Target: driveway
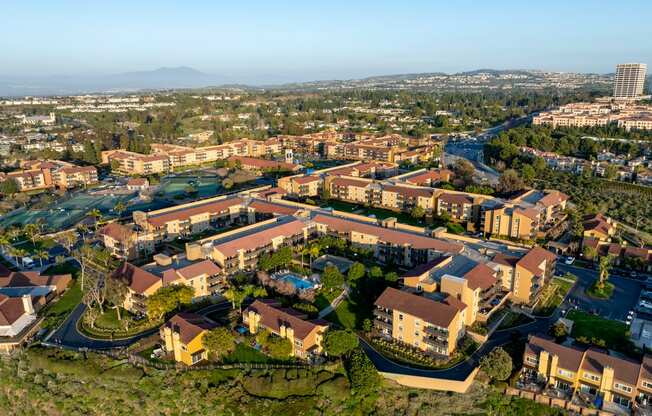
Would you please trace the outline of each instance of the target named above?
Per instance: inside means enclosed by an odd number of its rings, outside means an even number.
[[[615,285],[613,294],[610,299],[604,300],[592,298],[586,295],[586,291],[598,277],[598,272],[595,270],[582,268],[564,264],[559,262],[556,269],[563,273],[569,272],[577,276],[578,279],[576,284],[571,291],[565,303],[566,306],[576,306],[580,309],[587,312],[594,312],[603,317],[609,319],[623,321],[625,320],[629,311],[635,308],[639,296],[642,288],[642,282],[627,278],[612,276],[608,280]]]

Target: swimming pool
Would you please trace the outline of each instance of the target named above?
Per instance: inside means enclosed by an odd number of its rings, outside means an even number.
[[[296,289],[300,290],[313,289],[316,284],[311,281],[302,279],[301,277],[295,274],[291,273],[284,273],[275,277],[279,280],[285,281],[291,283]]]

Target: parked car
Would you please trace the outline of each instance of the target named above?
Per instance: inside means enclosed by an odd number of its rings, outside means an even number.
[[[575,259],[575,257],[569,256],[565,258],[564,263],[568,265],[572,265],[574,263]]]

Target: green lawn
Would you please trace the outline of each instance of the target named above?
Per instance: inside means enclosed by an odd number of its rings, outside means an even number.
[[[501,330],[515,327],[527,323],[532,322],[532,319],[525,315],[520,313],[516,313],[508,310],[506,316],[501,323],[497,329]]]
[[[615,285],[609,282],[605,282],[602,288],[598,288],[597,281],[593,285],[589,287],[586,291],[587,294],[592,297],[602,299],[608,299],[612,296]]]
[[[82,293],[79,281],[75,280],[72,286],[57,300],[53,303],[47,306],[41,313],[45,318],[43,327],[49,329],[55,329],[81,301],[82,297]]]
[[[243,343],[237,343],[234,351],[222,359],[222,362],[227,363],[267,363],[273,361],[267,355],[260,351],[250,346]]]
[[[318,293],[313,303],[320,311],[330,305],[331,302],[341,293],[341,289],[330,291],[323,290]]]
[[[95,326],[99,328],[118,331],[123,330],[125,324],[119,320],[118,321],[117,310],[112,308],[105,308],[105,313],[99,316],[95,322]],[[122,309],[120,317],[123,319],[127,318],[130,314]]]
[[[358,325],[358,316],[360,312],[356,306],[349,299],[344,299],[337,307],[335,310],[324,318],[328,320],[341,326],[345,328],[355,329]]]
[[[583,336],[589,340],[593,339],[604,340],[609,348],[618,349],[622,349],[624,345],[628,342],[627,326],[622,322],[610,320],[581,311],[573,310],[567,314],[566,318],[574,321],[574,324],[571,336],[576,339]]]

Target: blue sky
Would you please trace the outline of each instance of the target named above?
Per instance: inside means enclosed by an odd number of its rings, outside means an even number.
[[[517,68],[610,73],[618,62],[645,62],[652,66],[652,0],[586,1],[580,0],[552,1],[408,1],[232,1],[161,0],[63,1],[0,0],[0,74],[13,75],[94,74],[147,70],[163,66],[189,66],[208,73],[221,75],[244,82],[261,82],[345,78],[397,73],[439,71],[452,72],[482,68],[511,69]]]

